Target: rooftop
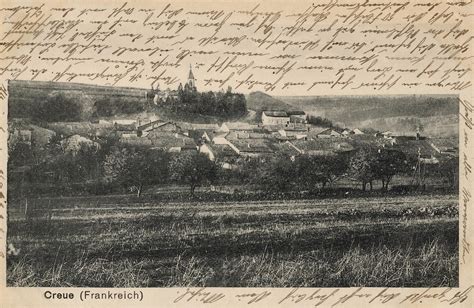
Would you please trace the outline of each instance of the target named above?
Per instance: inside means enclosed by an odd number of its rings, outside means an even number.
[[[263,139],[236,139],[231,141],[231,142],[240,152],[251,153],[272,153],[274,152],[272,148],[270,146],[269,142]]]
[[[296,140],[291,142],[294,146],[304,153],[313,154],[326,154],[330,152],[334,153],[350,151],[354,150],[354,147],[350,144],[348,142],[331,139],[316,139],[314,140]]]
[[[238,155],[229,145],[223,144],[224,145],[216,144],[211,144],[213,145],[208,145],[218,158],[219,157],[237,157]]]
[[[267,111],[263,111],[263,114],[267,115],[265,116],[276,117],[287,117],[289,116],[287,112],[286,111],[278,110],[265,110]]]
[[[295,115],[305,115],[307,114],[303,111],[299,110],[294,110],[293,111],[289,111],[286,113],[290,116]]]
[[[226,122],[222,124],[224,125],[230,130],[250,130],[259,129],[259,126],[254,124],[250,124],[245,122]]]

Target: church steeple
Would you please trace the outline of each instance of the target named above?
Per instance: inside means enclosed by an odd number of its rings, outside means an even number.
[[[195,79],[193,74],[191,64],[190,67],[189,74],[188,78],[187,85],[191,90],[196,90]]]

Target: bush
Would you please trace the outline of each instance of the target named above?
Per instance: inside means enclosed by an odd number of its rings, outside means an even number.
[[[81,120],[82,106],[71,98],[67,97],[63,93],[58,93],[51,96],[48,96],[45,100],[35,103],[32,108],[31,115],[34,120],[42,122],[79,121]]]

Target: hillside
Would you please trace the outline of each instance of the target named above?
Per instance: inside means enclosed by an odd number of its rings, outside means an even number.
[[[251,93],[246,96],[247,102],[247,108],[253,110],[257,111],[268,110],[291,110],[296,108],[292,104],[288,104],[281,100],[271,96],[265,93],[257,91]]]
[[[421,124],[424,128],[424,133],[436,136],[452,136],[457,135],[458,117],[459,108],[456,96],[440,95],[400,95],[398,96],[312,96],[278,97],[279,100],[305,111],[309,114],[325,117],[344,126],[353,127],[369,127],[380,130],[389,130],[403,132],[413,131],[414,126]]]
[[[164,106],[155,106],[150,109],[147,89],[121,87],[101,86],[73,83],[26,81],[17,81],[13,80],[8,83],[9,98],[8,103],[9,118],[28,118],[40,114],[45,110],[44,104],[49,100],[54,102],[54,96],[59,95],[63,96],[62,100],[68,100],[70,104],[79,106],[76,111],[79,115],[68,120],[80,120],[87,121],[96,116],[106,117],[111,116],[134,116],[146,112],[158,113],[161,119],[193,122],[214,123],[226,120],[235,120],[249,122],[259,122],[262,110],[304,110],[308,114],[327,118],[341,126],[365,128],[403,132],[413,131],[414,127],[422,125],[426,134],[438,137],[456,136],[458,132],[458,116],[459,108],[456,96],[440,95],[359,96],[310,96],[274,97],[262,92],[252,92],[246,96],[247,114],[240,118],[221,118],[193,113],[175,112]],[[97,105],[111,114],[99,114]],[[50,104],[49,108],[54,111],[54,107]]]
[[[9,97],[8,101],[9,109],[8,119],[17,118],[28,118],[38,121],[44,120],[48,122],[55,121],[88,121],[103,118],[109,119],[118,118],[141,118],[149,114],[164,120],[203,123],[217,123],[225,121],[238,120],[254,121],[255,112],[243,112],[244,116],[236,115],[222,116],[205,114],[197,112],[178,110],[164,103],[156,105],[152,104],[152,93],[145,89],[137,88],[102,86],[74,83],[30,81],[14,81],[9,82],[8,87]],[[228,109],[235,110],[237,99],[231,99]],[[62,112],[57,118],[48,116]],[[245,109],[245,101],[241,105]],[[69,118],[67,114],[73,114]],[[242,101],[245,96],[241,95]],[[184,107],[192,105],[184,105]]]
[[[296,108],[292,105],[286,103],[281,100],[259,91],[255,92],[252,92],[246,96],[247,104],[247,108],[252,116],[252,119],[249,119],[249,115],[245,120],[248,121],[261,122],[261,115],[263,110],[293,110]]]
[[[423,128],[423,133],[429,136],[440,137],[449,137],[458,135],[458,115],[454,114],[449,114],[451,115],[423,117],[409,117],[405,116],[401,117],[374,118],[359,122],[358,128],[371,128],[383,131],[391,130],[397,132],[406,133],[413,132],[415,126],[420,124]]]
[[[357,122],[373,118],[405,116],[420,117],[439,116],[458,113],[458,104],[456,96],[440,95],[400,95],[398,96],[314,96],[278,97],[278,99],[297,108],[303,109],[309,112],[329,117],[337,121],[350,122]]]
[[[87,120],[91,116],[94,105],[97,101],[112,98],[116,100],[126,101],[128,103],[138,103],[142,104],[146,103],[146,89],[119,87],[90,85],[86,84],[57,82],[26,81],[18,80],[10,80],[8,86],[9,100],[8,98],[9,112],[8,117],[13,118],[30,117],[35,106],[43,102],[49,98],[59,93],[72,100],[76,103],[81,106],[82,118]]]

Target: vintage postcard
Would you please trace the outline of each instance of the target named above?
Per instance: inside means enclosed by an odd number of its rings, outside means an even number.
[[[473,154],[473,4],[471,0],[413,0],[223,1],[40,1],[0,0],[0,99],[2,103],[0,167],[0,307],[380,307],[473,307]]]

